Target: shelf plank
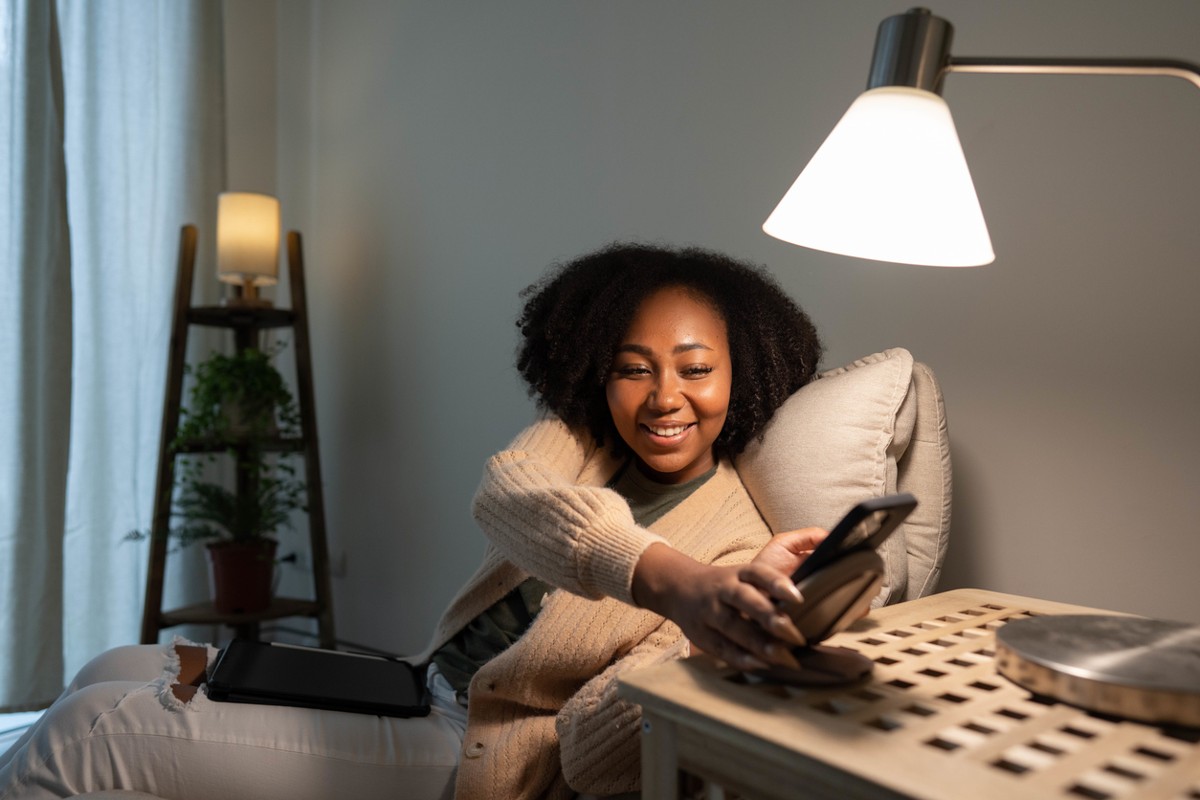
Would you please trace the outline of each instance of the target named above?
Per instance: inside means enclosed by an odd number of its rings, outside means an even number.
[[[163,628],[186,624],[208,625],[221,624],[233,626],[249,624],[295,616],[317,617],[321,611],[320,604],[314,600],[280,597],[276,597],[268,608],[261,611],[249,613],[217,613],[211,601],[204,602],[162,612],[160,616],[160,624]]]
[[[173,452],[177,454],[200,453],[219,453],[247,446],[243,443],[214,440],[189,440],[173,446]],[[303,437],[280,437],[258,441],[255,446],[266,452],[303,452],[307,446]]]
[[[187,319],[188,323],[214,327],[263,329],[268,328],[286,327],[293,324],[296,316],[293,310],[267,307],[197,306],[187,309]]]

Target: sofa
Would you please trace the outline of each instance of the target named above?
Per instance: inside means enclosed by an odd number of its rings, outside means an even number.
[[[902,348],[892,348],[824,372],[789,398],[776,414],[760,440],[752,444],[735,462],[741,477],[764,518],[775,532],[809,526],[832,527],[849,508],[864,498],[908,491],[918,498],[919,506],[881,548],[887,576],[874,606],[915,599],[935,591],[949,541],[952,476],[946,417],[942,394],[931,370]],[[91,800],[154,800],[154,795],[126,790],[112,790],[84,795]]]

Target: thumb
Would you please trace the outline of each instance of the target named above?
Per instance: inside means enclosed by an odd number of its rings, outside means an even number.
[[[806,555],[813,550],[828,536],[828,532],[823,529],[815,527],[806,528],[780,533],[773,537],[771,544],[777,544],[795,555]]]
[[[786,574],[791,574],[817,545],[827,536],[827,532],[819,528],[811,527],[777,534],[776,533],[754,560],[757,563],[765,564]]]

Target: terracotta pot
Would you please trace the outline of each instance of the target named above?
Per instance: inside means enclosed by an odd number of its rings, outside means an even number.
[[[271,538],[234,542],[230,541],[210,543],[208,547],[212,568],[215,610],[219,613],[250,613],[263,610],[270,607],[274,574],[274,558],[277,542]]]
[[[279,431],[276,418],[276,410],[273,405],[253,404],[245,404],[234,400],[226,399],[221,406],[221,413],[225,428],[225,435],[236,440],[258,436],[273,437],[278,435]]]

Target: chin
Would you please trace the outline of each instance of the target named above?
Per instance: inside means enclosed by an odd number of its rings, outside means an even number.
[[[680,473],[689,469],[693,466],[694,462],[690,461],[681,462],[677,460],[673,460],[665,463],[660,461],[641,459],[643,465],[648,470],[666,482],[668,482]]]

